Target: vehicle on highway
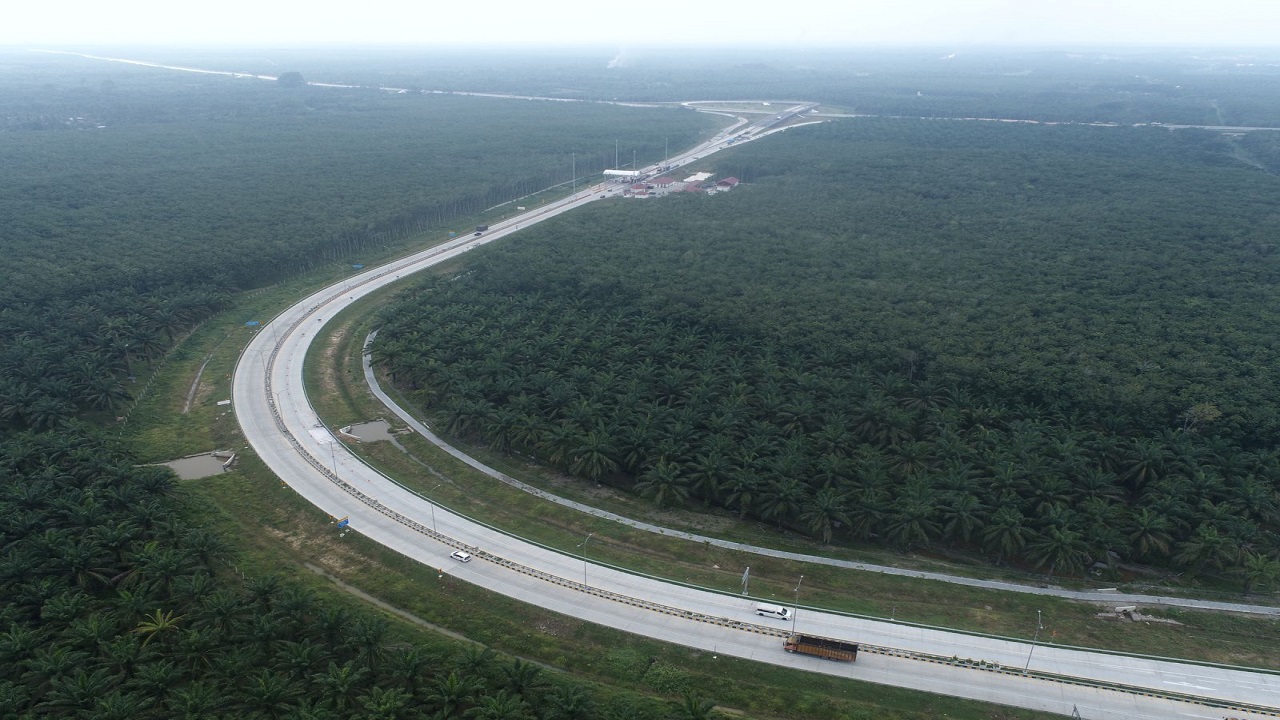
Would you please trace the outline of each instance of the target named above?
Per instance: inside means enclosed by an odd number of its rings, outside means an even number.
[[[482,232],[478,231],[474,233],[475,234],[473,235],[478,237],[482,235]]]
[[[460,550],[450,553],[451,558],[460,562],[469,562],[472,558],[472,554]]]
[[[860,645],[839,640],[808,635],[794,634],[784,643],[784,650],[790,653],[798,653],[812,655],[835,661],[854,662]]]
[[[785,607],[764,603],[756,605],[755,612],[757,615],[782,619],[786,620],[791,618],[791,609]]]

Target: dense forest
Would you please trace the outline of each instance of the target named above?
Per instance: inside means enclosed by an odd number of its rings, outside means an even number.
[[[242,577],[232,572],[222,542],[190,515],[168,469],[136,466],[128,449],[101,439],[159,360],[196,324],[235,304],[236,295],[316,268],[343,267],[401,247],[424,232],[443,236],[460,219],[571,179],[573,163],[583,179],[614,163],[615,143],[650,160],[711,132],[712,120],[684,110],[413,96],[327,88],[282,88],[274,84],[97,64],[83,59],[5,56],[0,78],[0,224],[7,260],[0,274],[0,510],[6,518],[0,531],[0,716],[110,718],[660,718],[671,711],[662,701],[625,695],[607,695],[480,647],[459,651],[452,642],[424,648],[404,642],[381,617],[328,604],[308,589],[271,577]],[[703,710],[710,704],[691,695],[687,706]]]
[[[444,234],[461,218],[571,180],[572,168],[593,178],[614,160],[619,137],[629,162],[633,150],[649,161],[660,158],[668,140],[678,147],[692,143],[714,123],[690,111],[434,96],[403,96],[371,91],[308,87],[284,88],[263,81],[201,76],[56,56],[24,63],[0,75],[0,150],[7,171],[0,175],[0,220],[7,260],[0,272],[0,423],[11,427],[52,428],[77,415],[111,419],[127,407],[135,379],[187,329],[226,306],[231,296],[311,269],[363,261],[425,231]]]
[[[355,718],[390,720],[461,717],[489,720],[655,719],[667,716],[667,706],[652,700],[627,696],[599,697],[595,690],[518,659],[503,660],[484,647],[418,646],[397,637],[386,619],[328,603],[309,590],[273,577],[233,578],[218,537],[196,526],[172,494],[173,476],[166,468],[135,468],[126,457],[87,434],[69,430],[60,433],[20,434],[0,443],[0,511],[7,520],[0,528],[0,576],[5,598],[0,614],[0,717],[22,720],[45,718],[239,720],[248,718],[314,720]]]
[[[715,159],[719,170],[753,182],[730,193],[615,202],[537,227],[516,242],[472,253],[466,274],[427,284],[385,312],[374,355],[450,433],[540,459],[578,477],[618,484],[666,505],[711,504],[827,540],[873,540],[904,548],[955,546],[1062,574],[1131,562],[1239,576],[1246,588],[1277,579],[1280,397],[1273,372],[1278,284],[1276,179],[1234,159],[1234,142],[1206,132],[867,119],[794,130]]]
[[[388,313],[378,357],[457,434],[529,454],[576,475],[630,487],[663,504],[702,502],[829,540],[875,539],[899,546],[951,545],[1067,573],[1110,559],[1237,573],[1247,586],[1275,580],[1276,488],[1274,354],[1274,215],[1261,212],[1280,162],[1274,138],[1179,133],[864,121],[770,138],[716,162],[753,184],[726,195],[590,208],[481,254],[469,276],[424,287]],[[462,90],[624,101],[797,95],[855,110],[895,115],[1005,115],[1067,121],[1276,123],[1273,74],[1247,57],[1152,55],[976,55],[951,64],[917,54],[717,54],[695,62],[680,53],[511,57],[359,50],[160,53],[142,59],[355,84],[404,86],[409,92],[310,87],[113,64],[76,57],[0,51],[0,244],[0,513],[0,716],[19,718],[660,718],[673,709],[649,699],[607,695],[485,650],[408,644],[381,618],[340,607],[289,581],[235,573],[225,543],[203,527],[166,469],[136,466],[129,447],[103,440],[166,355],[199,323],[235,306],[244,293],[313,271],[330,273],[440,237],[477,212],[499,213],[534,192],[636,157],[646,163],[713,133],[716,122],[687,110],[439,95],[426,90]],[[675,714],[705,716],[710,705],[692,695]]]

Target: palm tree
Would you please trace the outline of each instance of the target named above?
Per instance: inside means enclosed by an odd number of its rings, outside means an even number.
[[[572,451],[569,472],[594,481],[606,474],[614,472],[618,469],[618,464],[612,457],[615,450],[610,433],[602,427],[580,436],[580,444]]]
[[[465,717],[477,720],[521,720],[530,716],[527,704],[520,698],[511,694],[503,688],[495,693],[481,696],[475,706],[469,709],[464,713]]]
[[[895,449],[892,469],[904,476],[909,477],[922,472],[932,464],[931,449],[929,444],[917,441],[909,441],[898,444]]]
[[[159,700],[164,700],[179,683],[179,681],[185,673],[184,669],[176,663],[166,659],[162,659],[142,665],[129,684],[130,688],[142,691],[148,697]]]
[[[45,699],[36,705],[37,708],[49,708],[58,710],[57,715],[66,716],[88,716],[87,712],[109,689],[117,686],[119,680],[114,677],[104,668],[99,667],[89,672],[79,668],[74,674],[57,676],[49,684],[49,688],[43,695]]]
[[[850,520],[850,531],[853,536],[860,539],[869,539],[883,530],[884,521],[889,507],[888,496],[885,490],[876,485],[867,485],[858,490],[850,500],[847,512]]]
[[[401,682],[401,686],[411,695],[416,695],[424,670],[436,664],[436,658],[428,654],[421,646],[412,645],[406,648],[396,650],[391,653],[387,662],[387,672]]]
[[[808,497],[806,486],[799,480],[793,477],[775,477],[766,481],[759,502],[761,518],[773,520],[781,527],[783,523],[789,521],[798,515]]]
[[[1056,526],[1050,526],[1030,541],[1027,546],[1027,558],[1040,567],[1048,567],[1047,576],[1052,577],[1056,571],[1075,573],[1083,569],[1088,557],[1086,546],[1079,532]]]
[[[968,492],[950,494],[941,510],[941,515],[943,536],[951,542],[959,541],[965,544],[969,544],[977,532],[981,530],[984,524],[983,518],[987,515],[989,508],[981,503],[977,496]]]
[[[939,529],[934,517],[934,504],[917,497],[905,497],[899,499],[898,503],[889,509],[884,520],[884,533],[887,539],[905,549],[928,545],[931,540],[939,535]]]
[[[1127,538],[1121,528],[1121,507],[1101,498],[1089,498],[1079,505],[1079,513],[1089,554],[1094,558],[1104,558],[1109,568],[1114,569],[1114,557],[1126,555],[1128,546]]]
[[[1125,528],[1125,535],[1129,540],[1129,545],[1140,560],[1157,552],[1161,555],[1169,555],[1169,549],[1174,539],[1169,533],[1171,526],[1170,520],[1146,507],[1139,507],[1129,518],[1128,527]]]
[[[518,658],[501,667],[503,686],[532,705],[538,693],[548,685],[541,668]]]
[[[590,694],[582,687],[578,685],[560,685],[546,699],[545,716],[547,720],[587,720],[596,716],[595,704]]]
[[[677,720],[710,720],[715,713],[715,702],[705,699],[693,692],[686,692],[680,701],[672,701],[673,715]]]
[[[484,434],[490,446],[501,452],[506,452],[510,449],[519,433],[519,429],[523,422],[523,416],[514,410],[507,408],[498,408],[487,419],[484,424]]]
[[[453,660],[453,664],[465,674],[482,678],[487,677],[496,661],[496,653],[490,648],[480,645],[467,645]]]
[[[692,493],[703,499],[704,506],[709,506],[714,502],[718,502],[727,479],[732,469],[732,465],[727,456],[715,449],[705,453],[696,455],[693,462],[688,467]]]
[[[312,680],[315,685],[322,689],[324,698],[336,710],[340,712],[348,711],[357,694],[366,685],[366,678],[372,677],[369,669],[358,665],[353,661],[348,661],[340,667],[331,661],[326,672],[313,675]]]
[[[280,718],[301,692],[287,680],[268,669],[264,668],[257,674],[248,678],[242,691],[245,700],[249,706],[266,717],[274,720]]]
[[[1179,543],[1174,558],[1175,562],[1187,566],[1192,574],[1198,574],[1207,566],[1221,569],[1239,555],[1239,549],[1235,542],[1228,536],[1221,534],[1216,526],[1203,522],[1189,540]]]
[[[176,687],[166,704],[173,717],[185,720],[198,720],[216,716],[218,711],[226,704],[226,696],[213,686],[212,681],[197,679]]]
[[[755,507],[760,493],[760,480],[754,473],[747,470],[738,470],[733,473],[728,480],[725,488],[728,492],[725,503],[727,507],[737,509],[739,519],[744,519],[747,513]]]
[[[375,686],[366,694],[360,696],[357,700],[364,710],[360,717],[370,720],[398,720],[416,715],[410,708],[413,697],[399,688],[392,688],[386,689]]]
[[[995,564],[999,565],[1004,559],[1021,553],[1032,533],[1031,529],[1026,526],[1024,517],[1018,509],[1006,506],[998,509],[992,517],[990,522],[981,532],[983,547],[986,552],[994,552],[996,556]]]
[[[188,571],[191,563],[191,557],[171,547],[161,545],[156,541],[147,542],[137,556],[137,572],[132,579],[145,589],[167,593],[176,579]]]
[[[390,626],[388,621],[382,617],[370,616],[362,616],[350,627],[349,637],[357,651],[359,659],[368,667],[375,670],[379,667],[385,652],[384,641]]]
[[[157,609],[155,612],[145,617],[143,621],[138,624],[134,632],[144,636],[143,648],[157,637],[165,638],[176,632],[179,624],[183,617],[175,615],[175,611],[165,611]]]
[[[548,463],[558,468],[567,470],[574,451],[582,446],[583,440],[580,428],[569,423],[562,422],[551,426],[545,434],[538,448],[540,454]]]
[[[287,641],[276,654],[277,661],[284,669],[288,670],[290,677],[295,680],[309,677],[315,674],[325,659],[329,657],[329,653],[326,647],[315,643],[308,636],[297,642]]]
[[[1096,468],[1088,468],[1074,475],[1071,483],[1074,497],[1078,500],[1098,499],[1113,501],[1120,497],[1121,491],[1118,478],[1112,473]]]
[[[454,717],[470,705],[478,693],[483,690],[484,682],[480,677],[453,670],[447,676],[437,679],[432,685],[427,695],[427,700],[439,709],[438,717]]]
[[[114,690],[99,699],[93,713],[93,717],[99,720],[133,720],[154,705],[159,696],[151,696],[136,692],[123,692],[119,690]]]
[[[1275,557],[1255,552],[1245,552],[1240,563],[1232,569],[1233,573],[1242,577],[1244,584],[1242,593],[1249,596],[1255,587],[1260,585],[1265,586],[1275,583],[1280,577],[1280,561]]]
[[[75,416],[75,407],[68,401],[58,397],[46,396],[39,396],[28,406],[22,410],[23,419],[30,428],[37,430],[48,430],[64,426]]]
[[[1132,497],[1137,498],[1147,485],[1157,480],[1165,471],[1165,464],[1173,458],[1172,452],[1160,441],[1150,438],[1138,438],[1133,440],[1127,457],[1128,467],[1124,474],[1123,479],[1130,491]]]
[[[806,501],[797,519],[803,523],[808,531],[818,537],[824,544],[830,542],[836,528],[852,523],[845,509],[847,500],[843,494],[830,487],[826,487],[819,490]]]
[[[683,477],[678,464],[662,459],[642,473],[634,488],[638,495],[652,500],[660,507],[683,504],[687,500],[689,493],[687,479]]]

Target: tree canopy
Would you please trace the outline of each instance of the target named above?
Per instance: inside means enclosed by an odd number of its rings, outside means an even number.
[[[715,161],[719,170],[753,182],[729,193],[610,203],[533,228],[525,239],[471,253],[465,274],[428,283],[385,311],[374,355],[450,433],[535,455],[567,473],[610,481],[667,505],[694,499],[821,538],[872,539],[900,547],[949,544],[1065,574],[1119,558],[1212,572],[1276,553],[1279,391],[1273,376],[1277,267],[1276,179],[1234,159],[1231,141],[1206,132],[1153,129],[1017,126],[896,120],[862,120],[788,132]]]

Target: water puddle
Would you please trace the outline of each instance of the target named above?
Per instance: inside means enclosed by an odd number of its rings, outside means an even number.
[[[221,474],[230,468],[235,459],[234,453],[223,451],[214,451],[214,452],[195,455],[160,464],[170,468],[183,480],[199,479]]]
[[[340,433],[354,437],[363,442],[394,441],[394,437],[390,430],[390,425],[385,419],[351,425],[341,428]]]

